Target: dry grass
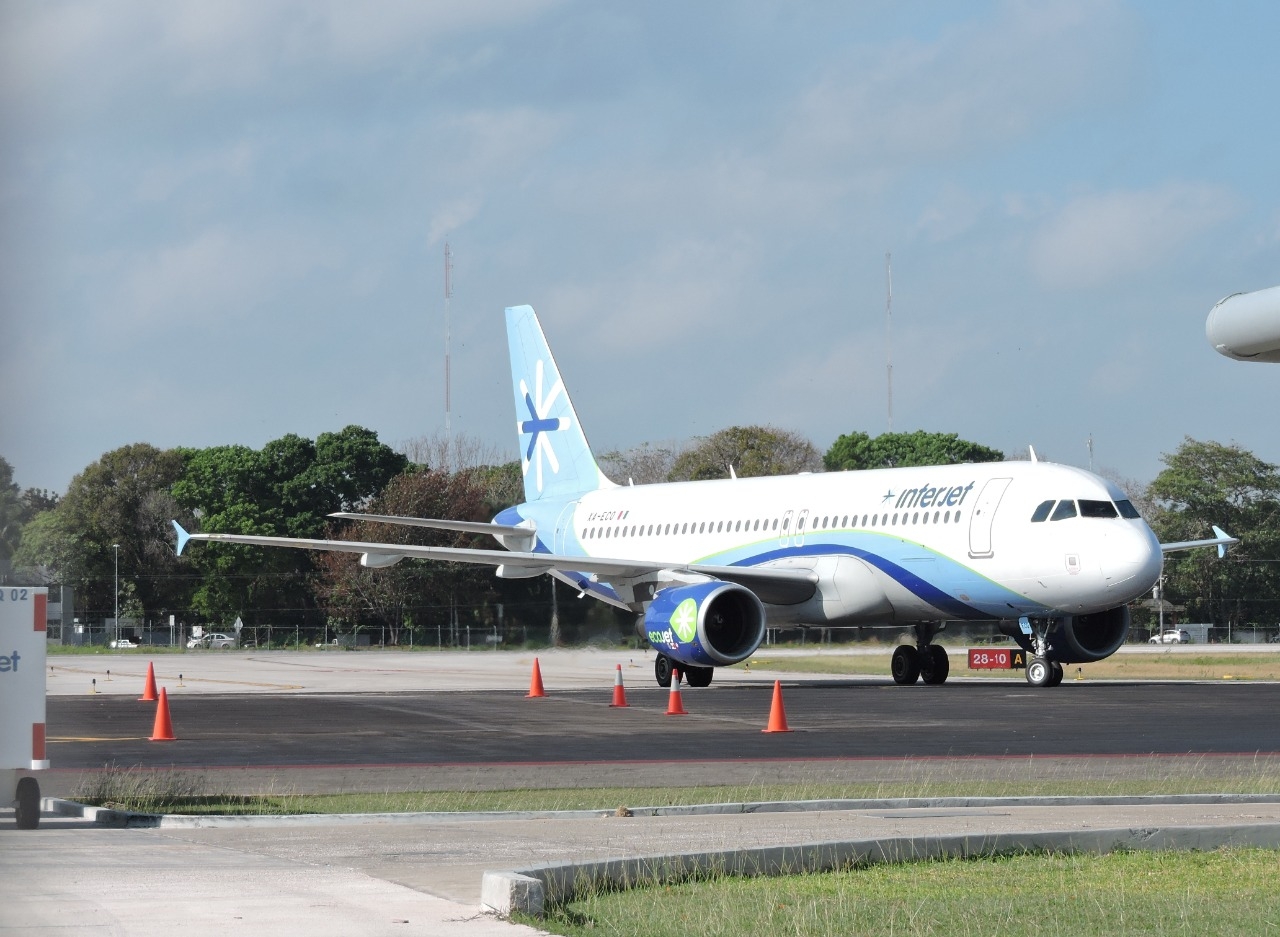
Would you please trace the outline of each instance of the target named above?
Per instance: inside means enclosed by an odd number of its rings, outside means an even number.
[[[1209,647],[1202,653],[1174,652],[1159,648],[1130,650],[1095,663],[1067,666],[1067,679],[1132,680],[1258,680],[1269,681],[1280,680],[1280,653],[1214,653]],[[788,673],[855,675],[883,678],[888,674],[891,654],[846,654],[833,651],[818,654],[792,657],[775,657],[762,653],[751,659],[752,671],[767,670]],[[953,676],[999,679],[1021,678],[1022,671],[968,670],[964,649],[950,649]]]

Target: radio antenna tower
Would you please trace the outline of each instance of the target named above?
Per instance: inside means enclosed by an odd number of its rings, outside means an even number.
[[[893,430],[893,390],[892,341],[891,337],[892,291],[891,254],[886,251],[886,282],[887,288],[886,311],[886,357],[888,430],[891,434]]]
[[[446,328],[444,369],[445,391],[445,433],[448,452],[446,458],[452,461],[451,426],[451,315],[450,309],[452,293],[452,253],[450,244],[446,238],[444,249],[444,278],[445,324]]]

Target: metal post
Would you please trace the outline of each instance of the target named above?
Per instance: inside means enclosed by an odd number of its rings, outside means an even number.
[[[117,543],[112,545],[114,551],[115,567],[113,591],[114,593],[114,640],[118,641],[119,637],[119,616],[118,593],[118,556],[119,544]]]

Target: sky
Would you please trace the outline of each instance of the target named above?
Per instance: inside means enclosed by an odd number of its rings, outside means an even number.
[[[1035,2],[689,2],[220,0],[0,1],[0,448],[21,486],[61,490],[106,451],[138,441],[161,447],[262,443],[362,424],[391,445],[441,432],[445,422],[443,249],[453,247],[451,430],[516,458],[503,307],[533,304],[596,452],[684,440],[733,425],[769,424],[805,434],[822,452],[843,432],[888,430],[887,343],[892,342],[892,429],[948,432],[1001,450],[1090,466],[1125,479],[1148,482],[1185,437],[1236,444],[1280,464],[1280,366],[1230,361],[1208,347],[1203,323],[1220,297],[1280,284],[1280,4],[1047,0]],[[892,255],[892,339],[886,327],[886,253]]]

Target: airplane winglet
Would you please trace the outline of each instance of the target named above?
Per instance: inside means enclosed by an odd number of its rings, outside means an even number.
[[[1217,538],[1234,543],[1239,541],[1232,537],[1216,525],[1211,525],[1212,530]],[[1220,559],[1226,556],[1228,544],[1224,542],[1217,545],[1217,551]]]
[[[191,538],[191,535],[175,520],[171,521],[177,535],[177,555],[182,555],[184,548]]]

